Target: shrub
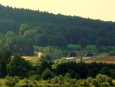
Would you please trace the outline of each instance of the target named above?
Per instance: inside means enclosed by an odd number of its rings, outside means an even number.
[[[66,83],[70,82],[70,78],[71,80],[70,75],[69,73],[66,73],[64,77],[64,82],[68,82]]]
[[[8,87],[12,87],[15,86],[16,82],[17,84],[19,80],[19,77],[6,77],[5,85],[10,86]]]
[[[110,75],[110,71],[108,67],[102,67],[100,71],[99,72],[100,74],[109,75]]]
[[[92,85],[93,81],[93,78],[92,77],[88,77],[85,82],[85,85],[89,87],[93,86],[93,83]]]
[[[37,71],[39,75],[40,73],[40,75],[47,69],[51,69],[51,65],[50,62],[49,62],[45,60],[41,60],[41,64],[39,66]]]
[[[114,80],[115,78],[115,69],[111,69],[110,71],[110,75]]]
[[[106,75],[97,74],[99,75],[96,76],[96,79],[100,82],[98,83],[108,82],[111,86],[113,84],[112,81],[112,79]]]
[[[40,75],[32,75],[28,78],[31,80],[39,80],[41,78]]]
[[[47,69],[42,73],[41,77],[43,77],[41,78],[45,80],[50,79],[53,77],[53,73],[48,69]]]
[[[107,87],[111,86],[109,82],[104,82],[100,84],[101,87],[105,86],[104,87],[106,86]]]
[[[88,69],[87,76],[88,76],[91,77],[89,76],[94,77],[95,75],[94,70],[92,69]]]
[[[76,83],[76,79],[71,79],[69,83],[72,85],[75,85]]]
[[[7,71],[10,76],[19,76],[23,77],[28,76],[29,72],[30,71],[32,66],[31,65],[29,62],[29,61],[24,60],[21,56],[14,56],[10,61],[8,65],[7,63]]]
[[[115,56],[115,51],[110,51],[109,54],[111,56]]]
[[[18,87],[39,87],[36,82],[37,81],[34,81],[25,79],[21,82],[22,83],[17,86]]]
[[[54,84],[56,84],[60,83],[60,80],[58,76],[55,76],[52,80],[53,85]]]
[[[57,76],[59,77],[60,83],[58,84],[64,84],[64,79],[62,75]]]
[[[98,74],[96,77],[96,79],[100,82],[109,82],[111,80],[110,77],[109,77],[106,75]]]
[[[79,74],[74,71],[75,70],[69,69],[68,72],[70,76],[69,77],[73,79],[79,79],[80,78]]]

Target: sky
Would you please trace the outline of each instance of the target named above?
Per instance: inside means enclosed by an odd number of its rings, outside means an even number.
[[[115,0],[0,0],[0,4],[5,5],[6,7],[6,5],[19,8],[27,8],[35,10],[45,11],[49,11],[48,12],[57,14],[60,13],[66,15],[79,16],[87,18],[98,19],[100,19],[106,21],[114,21],[115,23]]]

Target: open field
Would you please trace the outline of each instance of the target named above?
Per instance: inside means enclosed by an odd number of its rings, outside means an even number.
[[[101,57],[95,58],[90,58],[86,60],[83,61],[87,63],[95,62],[100,63],[100,62],[107,63],[111,63],[115,64],[115,56],[105,56]]]
[[[22,56],[22,58],[28,61],[34,62],[38,60],[43,54],[40,52],[39,51],[36,55],[30,56]]]
[[[101,63],[99,62],[106,63],[110,63],[115,64],[115,56],[111,56],[105,55],[104,56],[100,55],[102,56],[92,57],[83,57],[82,60],[86,63],[90,63],[94,62]],[[38,53],[38,55],[30,56],[22,56],[22,58],[24,58],[26,60],[34,62],[38,60],[41,56],[41,53]],[[73,60],[77,61],[78,62],[81,60],[80,57],[76,57],[78,58],[70,58],[58,59],[58,61],[63,61],[61,60],[68,61],[70,60],[70,61]]]
[[[22,56],[22,58],[29,61],[34,60],[38,59],[37,58],[37,56]]]

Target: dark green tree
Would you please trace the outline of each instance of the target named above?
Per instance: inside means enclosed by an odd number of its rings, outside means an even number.
[[[44,71],[46,69],[50,69],[51,71],[51,66],[50,62],[49,62],[45,60],[41,60],[41,64],[39,66],[37,70],[38,74],[40,74],[41,75]]]
[[[44,80],[51,79],[53,76],[53,74],[51,70],[47,69],[45,69],[42,74],[41,76],[43,80],[44,78]]]
[[[5,77],[3,76],[7,75],[6,65],[9,63],[11,57],[11,53],[8,51],[3,51],[1,52],[0,53],[0,77]]]
[[[8,75],[15,76],[28,76],[29,72],[31,69],[31,64],[30,63],[19,56],[16,56],[12,57],[9,63],[8,65],[7,63],[7,69]]]

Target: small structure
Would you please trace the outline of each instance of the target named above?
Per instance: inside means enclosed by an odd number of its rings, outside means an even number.
[[[77,57],[77,56],[76,52],[73,51],[68,53],[68,57]]]
[[[88,52],[86,55],[86,57],[93,57],[94,55],[94,53],[92,52]]]

